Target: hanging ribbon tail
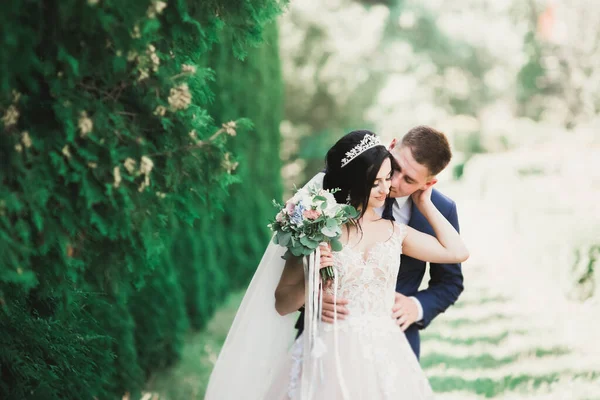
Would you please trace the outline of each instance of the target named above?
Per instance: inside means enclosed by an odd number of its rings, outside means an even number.
[[[334,313],[334,356],[336,367],[336,376],[329,378],[337,379],[337,382],[326,382],[322,362],[322,357],[327,351],[325,342],[319,337],[322,311],[323,293],[323,287],[320,277],[320,251],[318,247],[312,254],[304,258],[305,282],[305,327],[303,336],[303,356],[301,386],[301,400],[312,400],[319,384],[339,385],[341,392],[341,399],[346,400],[350,399],[342,372],[339,345],[337,319],[337,313]],[[337,302],[337,286],[338,276],[334,268],[333,288],[334,292],[334,303]]]
[[[323,341],[319,337],[322,308],[322,287],[319,273],[320,259],[320,249],[318,248],[303,260],[305,275],[305,320],[303,344],[303,360],[301,386],[301,400],[312,400],[318,384],[324,378],[318,379],[316,378],[323,374],[320,370],[320,359],[325,351],[325,346]]]
[[[341,362],[339,356],[340,352],[339,347],[339,339],[337,319],[337,311],[335,311],[334,314],[333,341],[334,339],[334,353],[336,368],[336,375],[341,392],[341,396],[343,400],[348,400],[349,398],[348,392],[342,372]],[[333,299],[335,305],[337,302],[337,285],[338,279],[337,272],[334,268],[333,294],[334,298]]]

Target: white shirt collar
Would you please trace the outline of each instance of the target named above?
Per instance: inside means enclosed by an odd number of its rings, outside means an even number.
[[[398,208],[403,208],[407,203],[410,199],[410,196],[406,196],[402,197],[399,197],[395,198],[395,206],[400,207]]]

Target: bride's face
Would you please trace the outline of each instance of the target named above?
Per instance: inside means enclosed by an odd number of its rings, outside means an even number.
[[[368,206],[374,208],[382,207],[389,192],[391,183],[392,175],[391,161],[387,157],[382,164],[375,180],[373,183],[373,186],[370,193],[369,202]]]

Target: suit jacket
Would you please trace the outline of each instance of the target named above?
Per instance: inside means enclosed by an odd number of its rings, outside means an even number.
[[[419,291],[426,269],[426,263],[402,254],[400,269],[396,285],[396,291],[407,296],[415,296],[421,304],[423,309],[423,319],[419,322],[411,325],[405,332],[407,338],[416,356],[420,357],[420,341],[419,330],[427,327],[436,316],[444,311],[456,301],[463,290],[463,277],[460,264],[430,264],[430,280],[427,288]],[[459,226],[456,205],[451,199],[445,196],[435,189],[432,190],[432,201],[435,206],[459,232]],[[418,209],[413,203],[411,211],[411,216],[408,225],[417,230],[429,234],[434,235],[433,229]],[[394,199],[388,199],[383,215],[384,218],[393,219],[391,212]],[[302,307],[300,316],[296,324],[298,331],[298,336],[302,333],[304,326],[304,311]]]
[[[427,327],[436,316],[443,312],[456,301],[463,290],[463,277],[460,264],[442,264],[430,263],[430,277],[427,288],[419,291],[426,269],[426,262],[402,255],[401,264],[396,286],[396,291],[407,296],[415,296],[421,304],[423,309],[423,319],[409,327],[405,333],[410,344],[418,358],[420,354],[420,341],[419,330]],[[459,230],[458,216],[455,202],[433,188],[432,195],[432,202],[458,232]],[[433,229],[429,223],[413,203],[410,218],[408,225],[417,230],[435,236]]]

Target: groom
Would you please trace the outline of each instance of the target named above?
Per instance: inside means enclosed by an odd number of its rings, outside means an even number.
[[[406,224],[419,231],[435,235],[431,226],[413,203],[410,196],[417,191],[424,190],[438,182],[436,177],[448,164],[452,156],[448,140],[444,134],[428,126],[419,126],[410,130],[399,143],[395,138],[388,148],[398,163],[400,170],[394,172],[389,196],[384,207],[380,210],[383,218]],[[460,264],[430,264],[430,277],[427,288],[418,290],[426,272],[426,262],[402,255],[401,264],[396,286],[396,298],[392,313],[397,323],[405,332],[407,338],[418,359],[420,352],[420,341],[419,330],[427,327],[436,316],[443,312],[456,301],[463,290],[463,277]],[[459,227],[456,205],[452,200],[433,188],[431,199],[434,205],[458,231]],[[324,295],[322,320],[326,322],[333,322],[333,313],[336,308],[339,319],[343,319],[348,312],[346,299],[339,299],[335,305],[332,296]],[[304,320],[302,314],[295,327],[301,332]]]

